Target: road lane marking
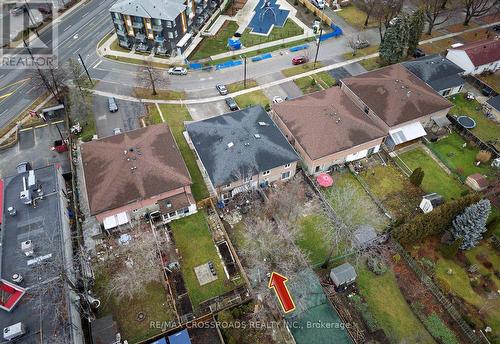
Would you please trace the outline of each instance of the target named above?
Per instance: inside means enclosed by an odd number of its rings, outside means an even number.
[[[13,94],[15,92],[10,92],[3,95],[0,95],[0,99],[6,98]]]
[[[102,62],[102,60],[98,61],[93,67],[94,69],[98,67]]]
[[[72,24],[68,25],[64,30],[63,28],[63,32],[65,32],[72,27]]]

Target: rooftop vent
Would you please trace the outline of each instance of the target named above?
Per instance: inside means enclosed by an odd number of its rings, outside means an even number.
[[[260,139],[261,137],[261,135],[259,134],[254,134],[254,136],[256,139]]]
[[[270,125],[265,122],[259,122],[257,123],[261,126],[267,126]]]
[[[229,142],[227,145],[228,148],[232,148],[234,145],[234,143],[233,142]]]

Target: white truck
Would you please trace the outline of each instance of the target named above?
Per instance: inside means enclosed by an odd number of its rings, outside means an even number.
[[[26,329],[25,325],[21,322],[17,323],[4,328],[3,331],[3,338],[8,341],[10,341],[17,338],[22,336],[26,333]]]

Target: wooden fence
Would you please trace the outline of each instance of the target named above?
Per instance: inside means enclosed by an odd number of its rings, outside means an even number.
[[[465,128],[458,122],[456,117],[448,114],[447,117],[450,121],[457,132],[466,140],[472,141],[482,150],[486,150],[492,153],[494,159],[500,157],[500,152],[492,145],[483,141],[475,135],[469,130]]]

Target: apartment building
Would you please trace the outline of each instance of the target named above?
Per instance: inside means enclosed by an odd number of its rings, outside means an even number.
[[[110,9],[111,16],[120,46],[127,49],[133,49],[144,52],[153,50],[157,54],[175,56],[179,56],[186,50],[195,34],[213,14],[220,5],[221,0],[123,0],[114,4]]]

